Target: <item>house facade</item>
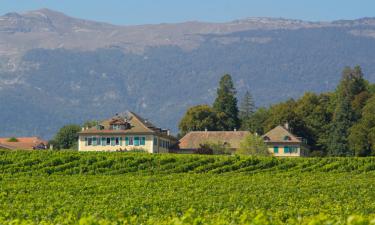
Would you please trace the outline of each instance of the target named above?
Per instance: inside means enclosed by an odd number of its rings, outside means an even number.
[[[170,148],[177,144],[177,139],[168,133],[170,132],[157,127],[147,120],[132,112],[130,112],[125,116],[121,116],[117,115],[109,119],[100,122],[97,126],[89,128],[82,128],[82,130],[79,134],[78,147],[79,151],[120,151],[143,150],[152,153],[168,153]]]
[[[262,136],[264,141],[268,147],[269,152],[273,155],[277,157],[296,157],[307,156],[309,152],[308,146],[306,140],[302,138],[298,137],[291,133],[287,124],[283,126],[279,125]]]
[[[42,138],[36,137],[11,137],[6,138],[0,138],[0,149],[15,150],[42,150],[47,149],[47,145],[48,145],[47,141],[40,139]]]
[[[225,147],[232,152],[235,152],[240,146],[240,142],[251,132],[247,131],[194,131],[187,133],[184,137],[180,139],[179,148],[181,152],[191,153],[201,148],[201,145],[209,143],[212,144],[217,144],[219,143]]]

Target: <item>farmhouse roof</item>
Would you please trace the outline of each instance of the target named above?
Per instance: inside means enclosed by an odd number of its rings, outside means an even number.
[[[262,136],[264,141],[266,142],[277,143],[302,143],[301,138],[297,137],[293,134],[292,134],[290,130],[283,126],[279,125]]]
[[[180,138],[180,143],[179,145],[180,149],[199,149],[201,144],[210,143],[218,143],[229,144],[230,148],[232,148],[236,149],[240,147],[240,142],[244,139],[246,135],[250,134],[250,132],[246,131],[194,131],[187,134],[181,139]]]
[[[47,145],[47,141],[43,140],[38,137],[18,137],[17,136],[16,141],[10,141],[11,138],[7,137],[9,138],[0,138],[0,148],[6,149],[10,149],[14,150],[17,149],[28,150],[32,150],[36,148],[40,145],[46,146]]]
[[[164,129],[159,128],[149,121],[150,120],[145,119],[133,112],[128,112],[126,117],[122,117],[118,115],[114,117],[101,121],[98,126],[93,127],[89,128],[85,128],[78,134],[90,134],[94,135],[99,134],[156,134],[160,136],[165,136],[171,138],[175,138],[169,135],[167,130],[162,130]],[[125,129],[121,129],[117,130],[111,128],[111,125],[129,125]]]

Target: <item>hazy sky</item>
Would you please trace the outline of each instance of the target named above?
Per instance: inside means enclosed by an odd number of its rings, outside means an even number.
[[[270,17],[279,17],[317,21],[326,20],[350,19],[375,16],[375,0],[0,0],[0,14],[4,14],[8,12],[20,12],[42,8],[48,8],[60,11],[72,16],[87,19],[127,25],[132,24],[159,23],[170,23],[196,20],[200,21],[217,22],[227,21],[249,17],[257,17],[261,16]]]

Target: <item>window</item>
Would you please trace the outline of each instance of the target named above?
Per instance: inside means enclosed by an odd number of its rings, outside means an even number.
[[[129,145],[133,145],[134,144],[134,140],[133,137],[129,137]]]
[[[97,139],[97,145],[101,145],[101,138],[99,136]]]
[[[158,141],[157,137],[154,137],[154,145],[158,146],[156,145],[158,145]]]
[[[298,153],[298,147],[294,146],[290,147],[290,153]]]
[[[93,136],[92,141],[93,146],[97,146],[97,139],[98,138],[94,137]]]
[[[101,142],[102,146],[105,146],[106,145],[106,141],[107,141],[105,137],[100,138],[102,139]]]
[[[290,149],[289,146],[284,146],[284,153],[290,153]]]
[[[116,137],[115,140],[115,145],[120,145],[119,137]]]
[[[278,146],[274,146],[274,153],[277,154],[279,153],[279,147]]]
[[[111,143],[111,139],[110,138],[106,138],[106,145],[110,145]]]
[[[119,145],[122,146],[122,139],[124,138],[120,137],[119,140],[119,142],[120,140]]]
[[[139,137],[134,137],[134,144],[135,146],[139,146],[140,144],[139,139],[140,141]]]
[[[87,139],[87,145],[90,146],[92,145],[92,138],[90,137],[88,138]]]
[[[120,125],[112,125],[112,129],[115,130],[120,130]]]
[[[141,137],[140,142],[140,143],[141,146],[145,146],[145,140],[146,142],[145,138],[146,139],[145,137]]]
[[[290,141],[291,139],[291,137],[289,136],[284,136],[284,140],[286,141]]]
[[[270,138],[268,136],[264,136],[263,139],[265,141],[270,141]]]
[[[125,145],[128,146],[129,144],[129,137],[125,137]]]

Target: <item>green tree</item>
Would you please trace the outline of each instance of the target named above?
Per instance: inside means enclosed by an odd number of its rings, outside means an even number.
[[[312,150],[318,150],[326,152],[327,147],[326,147],[328,132],[329,134],[329,125],[332,118],[332,113],[329,108],[331,95],[329,94],[323,94],[317,95],[309,92],[304,94],[296,103],[294,110],[298,118],[300,118],[303,122],[305,131],[303,132],[305,136],[304,137],[307,141]]]
[[[236,153],[238,154],[245,155],[249,155],[266,156],[270,155],[267,145],[266,145],[261,137],[253,134],[249,134],[245,136],[245,137],[240,143],[240,147],[237,151]]]
[[[53,143],[55,149],[77,149],[78,139],[78,133],[81,129],[82,128],[78,125],[72,124],[71,125],[67,125],[61,128],[57,133],[51,143]]]
[[[360,67],[358,65],[352,69],[350,67],[346,67],[343,71],[343,75],[339,85],[335,93],[335,109],[331,126],[328,146],[327,146],[329,155],[336,156],[347,156],[354,155],[354,151],[349,148],[348,142],[349,130],[354,123],[360,118],[360,106],[357,110],[353,106],[356,101],[356,96],[361,95],[362,93],[367,91],[368,87],[367,81],[363,78],[363,74]]]
[[[184,135],[191,131],[201,131],[206,129],[211,130],[217,130],[217,126],[218,120],[217,116],[215,112],[210,106],[206,105],[200,105],[189,108],[184,116],[181,120],[179,124],[180,135]]]
[[[350,148],[354,150],[356,156],[362,156],[375,155],[375,98],[374,94],[368,101],[364,107],[362,113],[362,117],[360,121],[350,128],[349,133],[350,133],[348,139]]]
[[[251,131],[252,133],[256,133],[260,135],[264,134],[265,133],[264,126],[265,122],[269,117],[269,110],[266,108],[262,107],[260,108],[259,108],[247,119],[243,121],[242,122],[241,129]]]
[[[231,77],[228,73],[221,78],[219,85],[219,87],[217,90],[217,97],[213,105],[213,108],[216,112],[220,122],[220,130],[232,130],[240,127],[240,121],[238,117],[238,110],[237,106],[236,91]]]
[[[249,123],[247,122],[255,112],[255,106],[253,98],[249,91],[246,91],[246,92],[241,102],[239,110],[239,117],[241,121],[241,129],[244,130],[250,130]]]

